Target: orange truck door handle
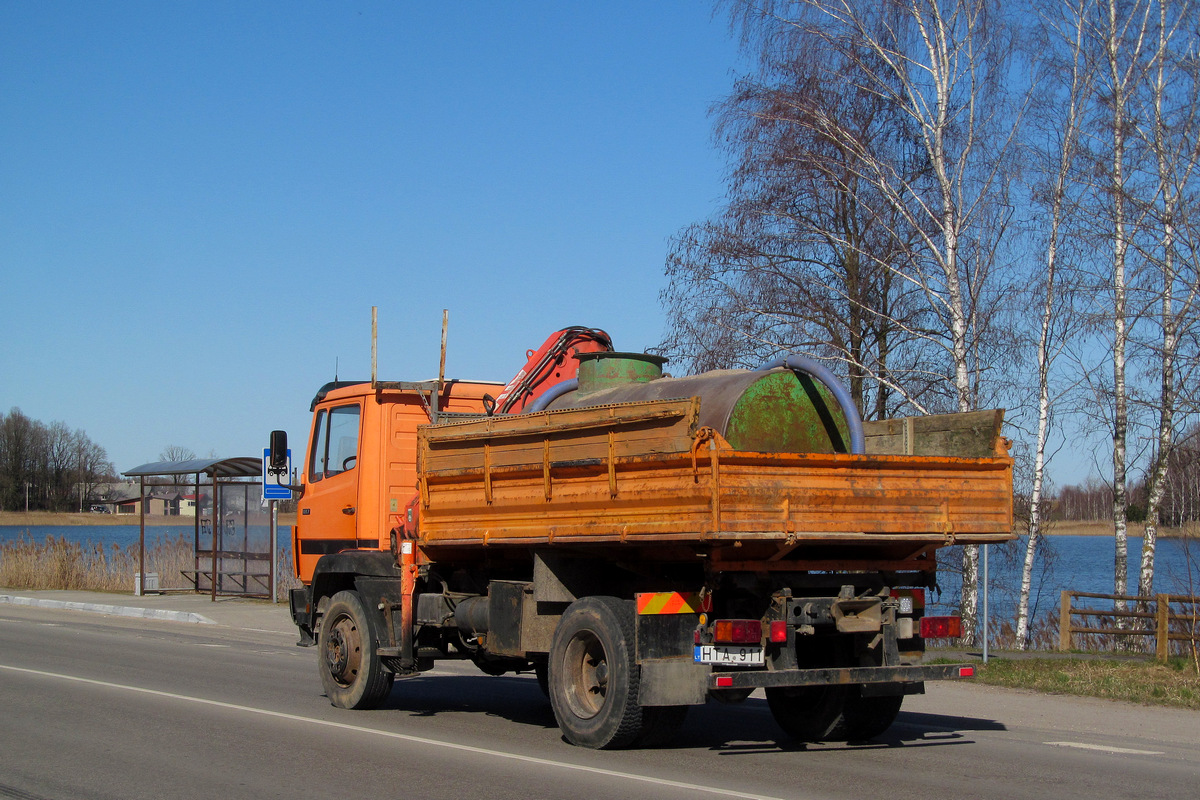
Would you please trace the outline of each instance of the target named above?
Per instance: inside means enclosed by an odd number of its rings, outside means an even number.
[[[355,507],[346,507],[342,509],[342,513],[346,515],[354,515],[356,510]]]

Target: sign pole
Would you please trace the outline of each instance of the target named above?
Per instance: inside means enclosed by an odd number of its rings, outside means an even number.
[[[271,498],[269,502],[270,512],[270,545],[271,549],[270,568],[270,575],[268,583],[272,604],[278,603],[277,592],[277,576],[278,572],[277,553],[277,533],[278,529],[277,520],[277,500]]]
[[[283,484],[283,476],[291,475],[291,448],[286,451],[287,465],[281,474],[274,474],[270,467],[270,447],[263,450],[262,477],[263,500],[268,501],[270,518],[270,573],[268,584],[272,604],[278,603],[278,514],[277,499],[292,499],[292,492],[289,486]]]

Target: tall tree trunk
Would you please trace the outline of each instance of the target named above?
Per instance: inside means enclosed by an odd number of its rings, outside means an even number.
[[[1047,280],[1037,355],[1038,369],[1038,421],[1035,448],[1033,482],[1030,500],[1030,514],[1018,601],[1016,632],[1016,648],[1023,651],[1028,644],[1030,631],[1029,604],[1033,568],[1041,532],[1041,511],[1046,445],[1049,428],[1050,400],[1049,393],[1050,331],[1055,309],[1055,271],[1057,224],[1056,218],[1047,251]],[[1060,212],[1061,203],[1056,201],[1055,216]]]
[[[1114,295],[1113,322],[1113,379],[1114,405],[1112,447],[1113,478],[1114,562],[1114,594],[1128,595],[1128,547],[1127,514],[1128,508],[1126,452],[1128,425],[1126,374],[1126,350],[1128,338],[1126,264],[1128,244],[1126,226],[1125,191],[1126,105],[1129,101],[1128,76],[1122,72],[1120,58],[1122,50],[1121,33],[1125,21],[1117,0],[1108,0],[1106,10],[1106,53],[1111,82],[1112,98],[1112,149],[1110,182],[1113,222],[1113,246],[1112,283]],[[1119,611],[1127,610],[1125,601],[1119,599],[1114,607]]]
[[[1056,314],[1058,250],[1065,215],[1066,199],[1079,142],[1081,107],[1092,90],[1092,74],[1084,57],[1084,13],[1082,5],[1064,6],[1067,16],[1064,29],[1060,30],[1048,17],[1043,17],[1043,28],[1054,32],[1052,38],[1061,41],[1066,50],[1062,54],[1069,59],[1069,82],[1064,86],[1067,102],[1059,123],[1051,126],[1055,130],[1061,123],[1062,135],[1058,143],[1057,162],[1050,197],[1050,211],[1046,258],[1045,286],[1036,356],[1038,369],[1038,411],[1028,532],[1018,599],[1016,645],[1021,651],[1028,647],[1031,629],[1029,610],[1032,574],[1042,530],[1042,502],[1047,444],[1051,409],[1050,392],[1050,375],[1053,351],[1060,343],[1052,341],[1052,329]],[[1058,116],[1057,107],[1049,112]]]
[[[1172,3],[1162,0],[1159,5],[1158,44],[1155,60],[1153,91],[1152,145],[1156,159],[1158,182],[1157,198],[1161,198],[1161,283],[1160,320],[1162,328],[1159,411],[1155,463],[1149,480],[1146,521],[1138,585],[1139,597],[1153,596],[1156,541],[1174,447],[1173,439],[1177,401],[1176,373],[1181,323],[1193,315],[1197,287],[1194,280],[1177,310],[1175,306],[1175,288],[1179,278],[1176,254],[1176,216],[1180,209],[1181,189],[1192,183],[1200,151],[1200,138],[1196,131],[1196,89],[1200,78],[1194,65],[1191,70],[1177,68],[1172,51],[1197,46],[1196,28],[1182,32],[1176,23],[1194,16],[1195,10],[1188,1]],[[1173,113],[1188,120],[1182,125],[1168,113],[1168,85],[1177,88],[1177,96],[1189,97],[1192,101]],[[1182,41],[1176,45],[1172,40],[1179,33]],[[1142,602],[1141,611],[1149,608],[1149,602]]]

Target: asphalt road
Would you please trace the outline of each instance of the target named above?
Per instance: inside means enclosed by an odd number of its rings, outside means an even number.
[[[909,698],[894,728],[871,744],[794,747],[783,740],[762,700],[694,708],[680,737],[666,749],[598,753],[564,744],[533,677],[486,677],[467,665],[455,665],[397,683],[385,708],[365,713],[334,709],[322,695],[312,648],[297,648],[285,625],[263,629],[122,618],[74,611],[0,605],[0,799],[387,797],[424,798],[523,798],[814,798],[1191,798],[1200,795],[1200,713],[1043,696],[960,683],[931,685],[927,696]]]

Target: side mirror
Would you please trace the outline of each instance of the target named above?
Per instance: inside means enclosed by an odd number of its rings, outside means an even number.
[[[275,475],[284,475],[287,470],[287,455],[288,449],[286,431],[280,430],[271,431],[270,437],[268,473]]]

